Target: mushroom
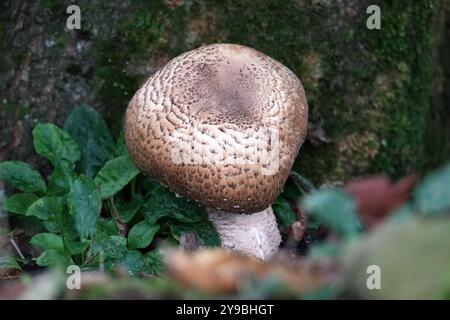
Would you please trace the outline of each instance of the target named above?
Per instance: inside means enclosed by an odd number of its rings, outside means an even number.
[[[281,240],[271,205],[282,191],[283,186],[306,135],[308,111],[308,106],[302,84],[292,71],[274,59],[249,47],[233,44],[212,44],[187,52],[173,59],[151,76],[135,94],[129,104],[126,115],[125,135],[127,148],[132,159],[143,173],[154,177],[177,194],[208,208],[208,216],[220,235],[223,245],[264,260],[268,259],[276,252]]]

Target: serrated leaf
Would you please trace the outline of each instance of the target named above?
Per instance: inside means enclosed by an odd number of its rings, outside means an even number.
[[[450,213],[450,163],[442,168],[426,176],[422,183],[416,187],[414,194],[415,204],[420,213],[426,215],[436,215]]]
[[[33,203],[39,199],[39,197],[32,193],[19,193],[13,195],[7,199],[6,200],[4,204],[4,209],[9,212],[12,213],[24,215],[26,214],[27,210]]]
[[[144,200],[141,194],[133,194],[131,199],[128,203],[122,198],[124,197],[115,197],[114,200],[116,207],[123,222],[127,223],[127,222],[131,221],[136,214],[139,210],[144,202]]]
[[[95,177],[95,181],[98,185],[102,199],[108,198],[112,196],[119,191],[126,185],[136,176],[139,174],[139,170],[135,166],[134,164],[128,156],[122,156],[108,161],[106,163],[100,170]]]
[[[205,220],[200,222],[192,223],[182,223],[177,221],[173,221],[170,225],[171,232],[174,238],[178,241],[183,234],[189,233],[193,233],[197,235],[202,245],[207,247],[211,247],[220,246],[221,242],[220,237],[214,227],[210,221]]]
[[[80,150],[76,142],[71,138],[69,134],[52,124],[38,124],[33,131],[34,145],[37,153],[49,160],[55,168],[58,168],[64,171],[73,169],[75,163],[81,158]]]
[[[64,267],[73,263],[70,258],[69,258],[65,256],[61,253],[55,250],[51,249],[47,249],[38,257],[36,261],[37,265],[44,267],[47,266],[60,265],[61,263]]]
[[[0,256],[0,270],[8,270],[13,269],[22,270],[22,269],[15,259],[13,257],[9,256]]]
[[[34,202],[28,209],[26,212],[26,216],[34,216],[42,220],[48,220],[52,215],[56,216],[60,214],[62,210],[63,203],[63,199],[61,197],[51,196],[43,197]]]
[[[323,190],[317,191],[304,198],[302,202],[302,207],[312,218],[321,223],[322,223],[345,237],[350,237],[358,234],[362,230],[362,226],[358,216],[356,206],[352,198],[344,191],[336,188],[336,189]]]
[[[36,170],[30,165],[24,162],[16,161],[7,161],[0,163],[0,180],[3,181],[10,186],[21,190],[25,192],[32,193],[36,192],[42,194],[46,192],[47,188],[45,183],[40,173]]]
[[[148,222],[144,220],[137,224],[132,227],[129,233],[128,238],[128,245],[130,249],[135,249],[144,248],[148,246],[154,238],[155,234],[159,231],[160,227],[159,225],[155,225]]]
[[[273,211],[274,211],[281,224],[286,227],[289,227],[296,222],[296,214],[289,203],[286,199],[282,197],[278,197],[275,203],[272,204]]]
[[[81,154],[79,165],[80,172],[84,173],[92,178],[104,164],[108,160],[114,157],[115,145],[107,127],[106,123],[94,108],[85,105],[81,105],[73,110],[65,122],[64,129],[77,143],[80,148]]]
[[[186,199],[178,197],[167,189],[161,186],[158,186],[152,190],[150,198],[146,202],[143,207],[147,222],[156,222],[160,217],[169,216],[179,221],[187,223],[194,223],[206,219],[206,210],[202,207],[200,207],[193,203],[186,200]]]
[[[63,253],[64,251],[64,243],[62,237],[58,235],[51,233],[42,233],[35,235],[30,241],[31,244],[40,247],[44,249],[52,249],[57,251],[58,252]]]
[[[68,202],[70,213],[75,219],[77,229],[81,239],[85,239],[94,236],[96,231],[96,224],[101,210],[102,204],[100,195],[97,189],[97,185],[92,179],[85,175],[81,175],[71,186],[68,198]]]

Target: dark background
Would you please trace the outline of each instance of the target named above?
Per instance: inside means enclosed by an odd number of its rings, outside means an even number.
[[[82,103],[90,104],[102,113],[114,134],[119,132],[120,120],[130,98],[146,78],[176,55],[202,45],[217,42],[232,42],[251,46],[277,59],[293,70],[304,83],[310,107],[310,126],[313,133],[301,151],[295,169],[316,183],[333,183],[345,181],[354,176],[383,172],[395,178],[413,171],[421,173],[444,162],[450,155],[449,50],[448,41],[450,37],[449,1],[440,0],[402,1],[319,0],[253,1],[156,0],[150,1],[97,1],[11,0],[0,3],[0,160],[17,159],[33,163],[41,170],[46,170],[47,163],[37,157],[32,148],[31,131],[37,122],[52,122],[60,126],[72,109]],[[366,25],[366,7],[376,3],[381,7],[382,30],[367,30]],[[67,17],[66,9],[72,3],[81,7],[81,30],[67,30],[65,26]]]

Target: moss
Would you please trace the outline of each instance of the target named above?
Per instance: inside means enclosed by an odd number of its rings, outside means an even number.
[[[26,57],[26,52],[23,50],[16,50],[12,52],[11,56],[12,62],[13,62],[15,66],[20,66],[25,59]]]
[[[382,64],[384,70],[390,70],[390,77],[394,79],[389,95],[380,95],[380,101],[382,110],[389,114],[384,125],[387,141],[378,160],[374,164],[374,169],[383,169],[394,176],[409,171],[423,171],[426,158],[426,124],[429,111],[429,99],[433,90],[435,46],[439,5],[439,1],[423,1],[407,7],[401,6],[400,2],[393,2],[387,7],[389,14],[384,16],[385,33],[378,36],[374,41],[376,51],[374,51],[378,56],[383,57]]]
[[[436,92],[432,100],[430,114],[427,127],[428,128],[426,140],[427,142],[427,166],[431,169],[445,164],[450,157],[450,126],[450,45],[448,39],[450,39],[450,4],[447,0],[443,5],[441,12],[441,23],[439,53],[439,57],[435,62],[438,66],[438,79],[436,82]]]
[[[95,76],[98,82],[102,83],[98,94],[99,104],[107,105],[112,112],[106,116],[110,122],[114,122],[112,128],[119,128],[118,122],[130,99],[139,86],[153,70],[148,70],[149,64],[162,55],[170,54],[174,56],[182,51],[178,46],[182,41],[181,31],[184,25],[186,7],[182,5],[175,8],[171,7],[163,1],[134,1],[130,5],[126,14],[118,22],[117,28],[113,35],[109,34],[101,35],[97,38],[92,51],[95,57]],[[168,59],[163,59],[164,64]]]
[[[113,110],[124,110],[131,95],[148,75],[171,58],[182,52],[206,43],[219,42],[230,42],[248,45],[268,54],[288,66],[303,80],[311,110],[310,120],[322,124],[335,143],[314,148],[306,142],[295,165],[297,170],[317,183],[333,180],[346,180],[352,176],[366,173],[385,172],[396,178],[410,171],[422,171],[426,162],[425,139],[430,96],[433,89],[434,68],[433,62],[436,34],[436,25],[440,4],[438,0],[419,1],[406,5],[398,1],[378,1],[382,11],[382,30],[368,30],[365,26],[367,16],[364,12],[371,1],[350,1],[345,5],[330,1],[230,1],[176,0],[170,1],[133,1],[114,35],[105,35],[95,47],[96,64],[95,75],[102,84],[99,97],[102,104],[110,105]]]
[[[41,3],[44,9],[52,11],[56,11],[56,9],[61,8],[62,8],[60,3],[57,2],[59,1],[53,0],[42,0],[42,2]]]
[[[337,144],[339,155],[339,159],[338,163],[340,167],[336,169],[338,173],[342,172],[355,171],[361,174],[367,171],[371,164],[371,163],[378,153],[380,149],[380,137],[372,132],[365,131],[363,132],[355,132],[340,138]]]
[[[74,75],[78,75],[82,73],[82,68],[80,64],[78,63],[70,63],[66,68],[66,70],[69,74]]]

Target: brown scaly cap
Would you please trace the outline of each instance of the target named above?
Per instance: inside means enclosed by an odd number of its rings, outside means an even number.
[[[300,147],[306,137],[308,110],[307,102],[302,84],[292,71],[277,61],[251,48],[233,44],[214,44],[196,49],[176,57],[150,77],[134,95],[127,109],[125,134],[127,147],[132,158],[141,171],[157,179],[178,194],[207,207],[212,207],[226,211],[252,213],[266,210],[281,192]]]

